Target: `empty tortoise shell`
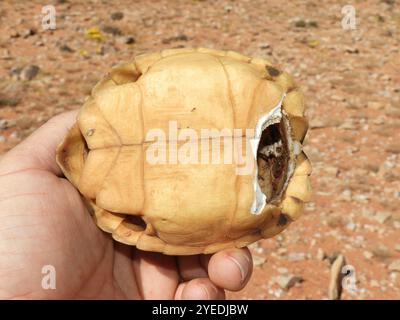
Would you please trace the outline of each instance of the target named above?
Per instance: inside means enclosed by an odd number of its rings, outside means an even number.
[[[101,229],[112,234],[115,240],[145,250],[174,255],[184,255],[215,252],[228,247],[242,247],[262,238],[269,238],[279,233],[292,221],[297,219],[311,193],[309,181],[311,166],[301,147],[309,124],[304,116],[303,96],[295,87],[291,77],[273,66],[266,60],[244,56],[235,52],[201,48],[182,48],[137,56],[132,61],[115,66],[93,89],[91,94],[82,107],[75,123],[57,150],[57,161],[65,175],[84,197],[97,224]]]

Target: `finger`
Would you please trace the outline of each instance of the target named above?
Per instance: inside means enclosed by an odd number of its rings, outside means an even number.
[[[173,299],[180,279],[177,271],[177,267],[175,257],[167,256],[162,254],[151,252],[146,252],[136,249],[135,248],[133,256],[133,265],[137,283],[143,299]]]
[[[75,110],[60,114],[52,118],[34,132],[27,138],[15,147],[2,158],[1,165],[0,174],[5,174],[16,171],[31,169],[43,170],[52,172],[57,175],[61,175],[61,171],[55,160],[55,155],[56,149],[76,120],[77,112],[79,111]]]
[[[251,275],[253,266],[252,260],[250,252],[246,247],[242,249],[228,249],[214,254],[209,261],[208,270],[209,277],[213,283],[222,288],[233,291],[241,290],[247,283]]]
[[[199,279],[194,279],[187,282],[181,283],[178,287],[176,291],[175,299],[182,300],[217,300],[225,299],[225,293],[223,289],[219,288],[212,282],[207,278],[197,278]]]
[[[194,255],[192,256],[182,256],[177,258],[180,275],[182,279],[186,281],[191,280],[197,278],[208,278],[208,275],[205,268],[203,268],[203,267],[200,260],[201,255]]]

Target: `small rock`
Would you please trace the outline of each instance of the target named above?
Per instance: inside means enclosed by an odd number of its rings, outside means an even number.
[[[0,119],[0,130],[3,130],[7,128],[7,124],[8,124],[6,119]]]
[[[357,226],[354,222],[350,221],[350,222],[346,224],[346,229],[350,230],[351,231],[355,231],[357,227]]]
[[[316,256],[317,260],[323,261],[326,257],[326,255],[322,248],[318,248]]]
[[[127,44],[133,44],[137,41],[136,40],[133,36],[127,36],[124,41],[126,45]]]
[[[293,262],[297,262],[306,260],[307,257],[305,253],[303,252],[290,252],[288,255],[287,260]]]
[[[286,254],[287,253],[287,249],[285,248],[280,248],[277,250],[277,254],[281,256]]]
[[[11,57],[10,52],[8,49],[2,49],[0,55],[0,59],[4,60],[8,60],[12,59],[12,55]]]
[[[23,38],[27,38],[36,34],[37,33],[35,29],[30,28],[25,30],[21,33],[21,35]]]
[[[282,289],[287,290],[294,286],[296,283],[300,283],[304,281],[304,279],[300,276],[299,276],[291,274],[289,275],[280,275],[276,277],[274,277],[274,280]]]
[[[20,80],[24,81],[28,81],[31,80],[36,77],[40,69],[37,65],[28,65],[22,69],[19,75]]]
[[[319,25],[317,21],[316,21],[311,20],[307,22],[307,24],[309,27],[318,28]]]
[[[14,30],[12,30],[10,34],[10,38],[16,38],[20,37],[20,33],[18,31]]]
[[[64,44],[59,47],[60,51],[64,52],[68,52],[71,53],[75,51],[67,45],[65,44]]]
[[[184,41],[188,41],[189,40],[188,36],[185,35],[185,34],[181,34],[177,36],[164,39],[162,41],[163,44],[168,44],[172,42]]]
[[[339,173],[339,168],[333,166],[327,165],[323,167],[323,169],[325,173],[326,173],[330,176],[335,177],[337,177]]]
[[[20,67],[12,67],[9,72],[9,76],[14,80],[18,80],[21,72],[22,70],[22,68]]]
[[[376,280],[371,280],[370,282],[370,286],[373,287],[379,287],[380,285],[378,281]]]
[[[398,143],[395,142],[390,144],[385,147],[385,151],[386,151],[393,154],[400,154],[400,143],[396,142]]]
[[[7,129],[16,125],[16,120],[14,119],[0,119],[0,129],[5,130],[3,129]]]
[[[389,271],[393,271],[400,272],[400,260],[396,260],[392,262],[388,267]]]
[[[369,260],[373,258],[373,253],[369,251],[364,251],[363,254],[364,257]]]
[[[400,244],[398,244],[395,246],[395,250],[400,252]]]
[[[122,32],[118,27],[107,25],[102,28],[103,32],[110,34],[112,34],[114,36],[118,36],[122,35]]]
[[[255,267],[262,267],[266,261],[267,259],[265,257],[261,257],[259,256],[253,255],[253,263]]]
[[[317,22],[313,20],[309,20],[297,19],[296,21],[295,19],[294,26],[297,28],[305,28],[307,27],[318,28],[318,22]]]
[[[259,48],[265,50],[265,49],[269,49],[271,47],[269,43],[260,43],[259,46]]]
[[[24,87],[22,83],[14,81],[9,81],[11,82],[6,82],[1,86],[0,90],[1,94],[0,99],[0,108],[3,106],[16,106],[20,102],[22,93],[23,93]]]
[[[372,250],[372,254],[373,253],[375,257],[382,259],[386,259],[391,257],[391,253],[389,249],[389,248],[384,245],[380,244]]]
[[[19,139],[19,135],[18,132],[13,132],[9,137],[12,139]]]
[[[330,275],[330,279],[328,293],[329,299],[334,300],[339,300],[341,296],[342,290],[342,281],[343,277],[342,270],[343,266],[345,266],[345,259],[343,255],[339,255],[333,263],[331,267]]]
[[[351,47],[347,47],[345,50],[345,52],[352,54],[358,54],[359,52],[360,51],[356,48]]]
[[[15,125],[21,130],[27,130],[33,127],[34,122],[30,117],[26,115],[22,115],[16,120]]]
[[[229,5],[227,5],[224,7],[224,11],[227,13],[231,12],[233,9],[233,7]]]
[[[347,201],[347,202],[352,201],[352,191],[349,189],[347,189],[343,191],[339,197],[340,200]]]
[[[315,48],[320,45],[320,41],[316,39],[313,39],[306,41],[307,46],[311,48]]]
[[[374,101],[368,101],[367,104],[367,108],[375,110],[380,110],[384,108],[385,106],[382,102]]]
[[[351,119],[346,119],[339,127],[343,129],[350,130],[357,130],[357,127]]]
[[[278,273],[282,274],[286,274],[290,271],[288,269],[283,267],[278,267],[280,268],[277,268]]]
[[[389,212],[377,212],[375,216],[375,221],[376,219],[379,223],[384,224],[387,220],[391,218],[392,214]]]
[[[294,22],[294,26],[297,28],[305,28],[307,25],[306,21],[302,19],[299,19]]]
[[[2,135],[0,135],[0,143],[4,142],[6,140],[4,136]]]
[[[123,12],[118,12],[120,11],[116,12],[115,12],[110,15],[110,18],[113,20],[121,20],[125,17],[124,16]]]

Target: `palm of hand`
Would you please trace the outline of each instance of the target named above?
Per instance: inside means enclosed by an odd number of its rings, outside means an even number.
[[[248,251],[236,249],[219,253],[213,256],[170,257],[159,254],[142,252],[131,247],[115,243],[110,236],[98,229],[86,209],[79,194],[68,181],[58,176],[61,174],[53,159],[55,147],[76,115],[71,113],[56,118],[48,123],[29,138],[4,156],[0,164],[0,298],[7,298],[139,298],[161,299],[184,298],[224,298],[223,288],[234,290],[241,289],[247,281],[251,272],[251,258]],[[55,271],[56,286],[55,290],[43,288],[42,283],[43,278],[42,267],[52,265]],[[45,145],[42,140],[53,136],[54,138]]]

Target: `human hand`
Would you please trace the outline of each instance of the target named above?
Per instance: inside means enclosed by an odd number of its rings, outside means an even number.
[[[160,254],[140,251],[135,248],[118,243],[96,226],[86,209],[78,192],[63,176],[55,161],[55,149],[74,122],[77,113],[73,111],[54,117],[25,140],[2,157],[0,161],[0,298],[29,299],[121,299],[125,298],[132,299],[140,298],[149,299],[220,299],[225,297],[225,289],[234,291],[242,289],[249,279],[252,271],[252,259],[248,249],[228,249],[212,255],[173,257]],[[56,286],[55,290],[42,288],[42,268],[47,265],[54,266],[56,273]]]

